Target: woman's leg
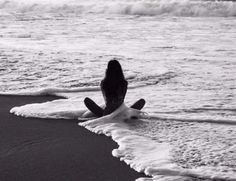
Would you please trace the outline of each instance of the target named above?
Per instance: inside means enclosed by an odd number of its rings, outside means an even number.
[[[86,97],[84,100],[84,103],[89,110],[97,116],[99,117],[103,116],[103,109],[99,106],[92,100],[90,98]]]
[[[131,107],[132,108],[139,110],[140,110],[144,107],[145,103],[145,100],[143,99],[139,99],[138,101],[134,103]]]

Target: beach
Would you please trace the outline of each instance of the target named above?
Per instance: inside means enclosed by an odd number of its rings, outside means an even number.
[[[135,179],[144,175],[134,171],[127,166],[124,162],[120,162],[119,159],[115,158],[111,155],[111,150],[117,147],[116,143],[109,138],[101,135],[96,135],[81,127],[77,126],[78,120],[49,119],[24,118],[15,116],[9,112],[12,107],[32,103],[38,103],[58,99],[54,96],[0,96],[1,107],[0,112],[1,117],[0,120],[0,178],[1,181],[40,181],[47,181],[51,180],[62,181],[82,181],[86,180],[90,181],[108,181],[112,180],[123,181],[130,181]]]
[[[0,181],[30,180],[71,181],[77,180],[137,181],[236,181],[236,14],[236,1],[222,0],[218,1],[200,0],[52,0],[0,0],[0,147]],[[87,97],[102,106],[105,102],[100,86],[106,75],[108,62],[115,58],[121,65],[128,87],[123,104],[114,112],[106,116],[85,121],[84,114],[87,109],[83,101]],[[140,112],[128,108],[141,98],[147,102]]]

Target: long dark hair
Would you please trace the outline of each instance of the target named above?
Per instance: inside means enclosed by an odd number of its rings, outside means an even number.
[[[101,85],[105,92],[109,94],[113,94],[118,88],[123,86],[127,86],[127,81],[125,79],[122,68],[120,64],[116,59],[113,59],[109,61],[108,65],[106,70],[105,77],[103,80]]]

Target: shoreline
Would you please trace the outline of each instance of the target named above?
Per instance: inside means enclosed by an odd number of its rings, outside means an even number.
[[[0,122],[0,131],[1,135],[0,140],[0,180],[9,181],[13,181],[17,180],[22,181],[52,180],[61,181],[85,181],[131,181],[141,177],[145,177],[145,175],[132,170],[129,166],[112,156],[111,151],[118,146],[108,137],[101,135],[97,135],[77,125],[78,120],[50,119],[26,118],[15,116],[9,112],[12,107],[33,103],[39,103],[54,100],[60,98],[56,96],[6,96],[0,95],[1,106],[0,111],[1,115]]]

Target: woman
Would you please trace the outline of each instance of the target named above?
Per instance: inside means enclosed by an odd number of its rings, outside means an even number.
[[[84,101],[85,104],[88,109],[97,116],[99,117],[110,114],[111,113],[121,106],[124,101],[127,90],[128,83],[125,79],[123,73],[120,63],[116,60],[114,59],[109,61],[106,71],[105,77],[101,82],[101,88],[102,92],[105,102],[105,107],[104,109],[97,105],[94,101],[89,98],[86,97]],[[145,103],[145,99],[141,99],[131,106],[131,108],[132,108],[140,110],[144,107]]]

